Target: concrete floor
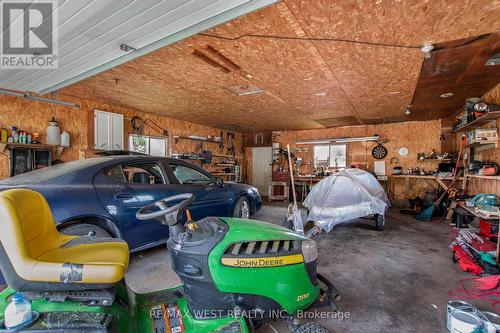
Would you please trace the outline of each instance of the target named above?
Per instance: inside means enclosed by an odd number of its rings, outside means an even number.
[[[319,252],[319,271],[334,282],[342,297],[338,303],[339,311],[349,313],[349,318],[340,319],[317,319],[321,324],[334,332],[446,332],[444,321],[446,305],[449,298],[448,291],[453,288],[460,279],[472,277],[468,274],[462,273],[452,262],[449,248],[451,227],[446,223],[438,222],[420,222],[393,209],[387,216],[385,230],[381,232],[375,231],[371,220],[361,219],[355,222],[335,227],[330,234],[323,233],[314,237],[318,244]],[[179,281],[169,268],[169,258],[162,246],[133,256],[127,276],[127,281],[137,293],[175,286]],[[280,223],[286,214],[286,207],[273,205],[265,207],[253,218],[274,223]],[[281,322],[273,322],[257,330],[259,333],[276,332],[288,332]],[[330,308],[322,308],[315,311],[326,312]]]

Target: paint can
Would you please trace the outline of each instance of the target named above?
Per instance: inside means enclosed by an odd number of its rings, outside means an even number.
[[[484,318],[485,316],[485,320],[483,320],[484,331],[487,333],[495,333],[500,331],[500,315],[495,313],[483,311],[482,314]]]
[[[453,310],[451,314],[450,323],[450,333],[472,333],[476,332],[480,329],[482,325],[482,321],[477,314],[478,311],[474,308],[465,306],[463,307],[459,307]]]
[[[446,327],[449,332],[450,330],[451,314],[456,308],[461,307],[469,307],[474,308],[471,304],[464,301],[458,300],[449,300],[447,304],[446,321]]]

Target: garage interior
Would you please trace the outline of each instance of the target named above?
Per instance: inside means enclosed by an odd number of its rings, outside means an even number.
[[[204,2],[128,1],[86,2],[59,5],[59,64],[57,69],[0,69],[0,179],[71,161],[94,158],[104,151],[132,151],[189,161],[228,183],[244,183],[258,188],[264,206],[250,218],[281,226],[295,195],[304,222],[309,212],[303,203],[316,184],[346,168],[362,169],[374,175],[390,201],[382,230],[376,230],[372,220],[362,217],[312,236],[318,247],[318,271],[333,282],[342,297],[335,304],[344,317],[314,319],[331,332],[447,332],[446,319],[450,300],[463,300],[489,315],[500,331],[500,277],[498,239],[500,195],[500,149],[497,142],[500,125],[500,5],[499,1],[353,1],[305,0]],[[137,293],[174,287],[182,282],[171,269],[171,261],[163,245],[131,254],[126,281]],[[484,247],[477,248],[494,262],[485,270],[468,269],[456,262],[456,238],[477,229]],[[463,289],[474,278],[488,278],[497,285],[477,298]],[[274,320],[257,327],[256,332],[289,332],[285,321]],[[70,135],[54,145],[46,141],[53,126]],[[133,34],[143,28],[143,39]],[[470,203],[483,198],[488,204]],[[471,261],[481,267],[473,252]],[[329,306],[314,311],[330,312]],[[339,199],[348,192],[335,194]]]

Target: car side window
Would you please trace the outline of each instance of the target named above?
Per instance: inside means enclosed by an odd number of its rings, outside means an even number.
[[[121,167],[121,165],[117,165],[104,170],[104,174],[110,178],[114,180],[124,182],[126,181],[125,176]]]
[[[214,181],[208,176],[193,168],[183,165],[172,163],[170,163],[170,166],[174,175],[180,184],[204,185],[208,185]]]
[[[129,183],[142,184],[166,184],[167,182],[162,170],[160,166],[156,163],[152,162],[146,163],[140,163],[126,164],[119,166],[115,166],[104,171],[105,175],[115,180]]]
[[[135,163],[128,165],[122,165],[123,170],[126,178],[126,181],[130,183],[143,184],[163,184],[167,183],[166,179],[163,174],[161,167],[156,163]]]

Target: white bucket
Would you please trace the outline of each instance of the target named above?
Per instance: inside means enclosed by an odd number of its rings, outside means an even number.
[[[446,327],[449,332],[450,330],[451,314],[456,308],[463,307],[469,307],[473,308],[474,307],[470,304],[464,301],[458,300],[451,300],[447,302],[446,322]]]
[[[499,331],[500,331],[500,315],[490,312],[483,311],[482,314],[487,319],[483,321],[484,329],[485,327],[485,332],[490,333],[495,333]]]
[[[451,315],[450,324],[450,333],[472,333],[478,329],[482,324],[482,320],[478,317],[476,308],[466,307],[459,307],[452,311]]]

